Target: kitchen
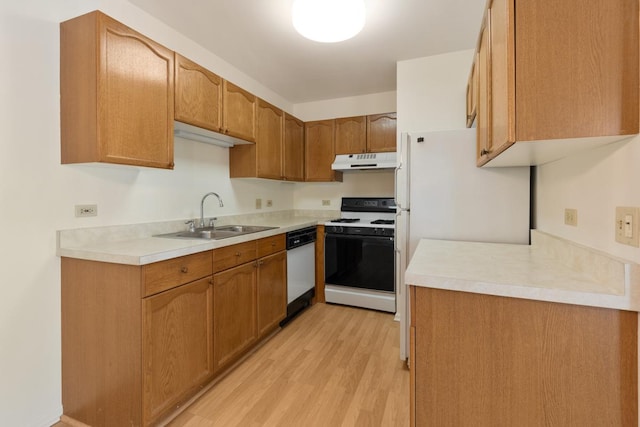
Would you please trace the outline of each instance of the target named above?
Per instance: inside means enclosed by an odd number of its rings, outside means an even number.
[[[255,212],[255,199],[272,200],[273,209],[324,209],[318,201],[328,199],[335,210],[342,194],[366,191],[377,197],[393,193],[392,178],[383,174],[348,175],[342,184],[295,184],[228,179],[228,165],[224,149],[190,142],[176,145],[176,166],[175,171],[59,165],[58,22],[94,9],[101,9],[162,43],[227,74],[233,74],[237,83],[286,108],[289,103],[259,85],[208,53],[188,39],[127,2],[92,2],[81,6],[73,2],[59,2],[54,6],[40,0],[3,6],[3,52],[11,65],[2,69],[5,84],[3,110],[6,121],[3,130],[2,219],[9,226],[3,239],[4,293],[2,305],[1,368],[3,403],[0,411],[9,425],[43,426],[60,414],[60,267],[55,252],[55,231],[61,229],[151,222],[198,216],[198,202],[204,193],[217,190],[225,199],[226,209],[233,213]],[[630,183],[638,182],[640,177],[633,160],[639,158],[640,142],[635,138],[539,167],[536,173],[536,228],[629,260],[639,260],[638,249],[617,244],[612,238],[614,206],[640,206],[640,196]],[[469,50],[399,62],[397,91],[298,106],[294,112],[303,120],[398,111],[398,128],[426,131],[463,127],[464,92],[473,50]],[[72,216],[74,204],[95,203],[99,205],[99,216],[79,221]],[[579,209],[579,227],[567,227],[562,219],[565,206]],[[224,209],[210,205],[210,215],[225,215]]]

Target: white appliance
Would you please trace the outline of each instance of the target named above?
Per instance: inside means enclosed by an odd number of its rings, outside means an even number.
[[[410,307],[404,279],[405,270],[418,243],[421,238],[466,241],[529,244],[530,210],[530,167],[486,168],[476,168],[476,128],[458,130],[418,133],[402,133],[398,147],[399,162],[396,171],[396,202],[398,211],[396,219],[396,276],[397,308],[396,319],[400,319],[400,357],[404,360],[408,357]]]

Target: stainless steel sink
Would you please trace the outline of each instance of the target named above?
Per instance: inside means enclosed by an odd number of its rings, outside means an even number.
[[[185,231],[156,235],[154,237],[174,238],[185,239],[200,239],[217,240],[273,229],[278,228],[278,227],[257,226],[251,225],[226,225],[228,226],[212,227],[207,227],[197,228],[193,231]]]

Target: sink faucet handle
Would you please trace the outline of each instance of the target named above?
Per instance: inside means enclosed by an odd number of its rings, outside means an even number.
[[[189,220],[184,222],[186,223],[184,224],[188,225],[188,231],[191,232],[195,232],[195,225],[194,220]]]
[[[215,227],[215,222],[217,219],[217,217],[214,217],[209,219],[209,227]]]

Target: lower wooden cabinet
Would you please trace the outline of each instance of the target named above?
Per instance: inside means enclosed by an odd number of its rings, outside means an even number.
[[[638,426],[638,313],[634,312],[417,287],[411,287],[410,367],[411,371],[411,418],[413,426],[576,426]]]
[[[144,365],[143,384],[144,420],[154,420],[188,397],[192,396],[213,374],[212,345],[213,334],[212,311],[212,277],[208,277],[147,298],[143,299],[143,355]]]
[[[258,335],[262,336],[266,335],[277,328],[280,322],[286,317],[287,305],[287,282],[286,277],[287,273],[286,252],[284,251],[262,258],[258,260],[257,297],[257,309]]]
[[[214,279],[213,303],[214,371],[218,371],[223,367],[231,363],[254,343],[257,337],[256,328],[256,281],[257,275],[255,262],[250,262],[240,266],[215,274]]]
[[[226,368],[234,364],[263,338],[275,330],[286,314],[286,265],[285,234],[265,238],[141,266],[116,264],[63,257],[61,262],[62,280],[62,383],[63,421],[78,422],[94,427],[123,426],[148,426],[161,424]]]

